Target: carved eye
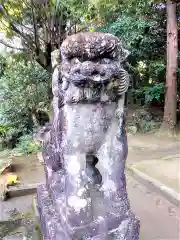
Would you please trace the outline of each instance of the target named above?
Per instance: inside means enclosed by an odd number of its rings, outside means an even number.
[[[80,69],[76,69],[75,72],[76,73],[80,74]]]
[[[92,74],[94,74],[94,75],[98,74],[98,72],[95,68],[95,70],[93,70]]]
[[[105,76],[105,72],[101,72],[100,75],[101,76]]]

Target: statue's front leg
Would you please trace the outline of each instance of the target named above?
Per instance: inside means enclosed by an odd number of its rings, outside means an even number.
[[[131,211],[129,201],[127,194],[126,184],[125,167],[125,162],[127,157],[128,151],[127,138],[125,130],[125,126],[123,105],[124,99],[120,99],[116,114],[116,123],[111,124],[113,129],[109,129],[108,136],[98,153],[98,156],[102,174],[103,179],[102,180],[103,184],[101,190],[104,195],[104,202],[105,206],[104,211],[104,215],[107,222],[111,225],[116,226],[111,233],[114,239],[119,239],[119,235],[123,237],[121,239],[129,240],[138,239],[139,231],[140,226],[139,221]],[[113,126],[115,124],[116,127]]]
[[[92,220],[91,204],[91,200],[89,194],[86,175],[86,154],[75,153],[74,155],[64,155],[65,169],[66,171],[65,188],[66,204],[67,208],[66,212],[67,214],[67,221],[71,228],[72,227],[79,227],[87,224],[91,222]]]

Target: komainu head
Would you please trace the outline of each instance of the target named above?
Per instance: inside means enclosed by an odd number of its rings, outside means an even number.
[[[127,51],[123,48],[120,39],[110,34],[96,32],[92,33],[88,32],[89,33],[81,33],[70,36],[61,44],[61,73],[63,84],[66,88],[64,90],[64,97],[65,103],[92,102],[96,101],[101,102],[116,101],[119,95],[123,94],[128,89],[129,81],[129,75],[123,68],[122,64],[127,56]]]

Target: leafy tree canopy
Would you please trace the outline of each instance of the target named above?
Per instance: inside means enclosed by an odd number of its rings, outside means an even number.
[[[1,107],[0,111],[1,117],[0,122],[8,127],[10,131],[18,131],[24,132],[31,131],[33,127],[32,113],[39,108],[47,110],[48,105],[49,107],[48,91],[50,83],[50,76],[46,70],[42,69],[37,63],[24,60],[21,56],[17,55],[13,56],[10,55],[7,59],[1,59],[1,63],[3,60],[4,69],[0,79],[0,93]]]

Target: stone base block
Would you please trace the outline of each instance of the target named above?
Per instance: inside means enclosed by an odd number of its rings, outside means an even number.
[[[96,219],[87,225],[81,226],[82,227],[71,228],[68,224],[64,222],[63,217],[59,213],[49,194],[45,185],[38,186],[37,193],[38,209],[39,211],[42,233],[44,237],[44,240],[65,240],[63,239],[70,240],[139,240],[139,230],[140,226],[139,221],[130,210],[125,215],[121,216],[115,215],[111,215],[104,217],[100,217]]]
[[[37,189],[37,195],[38,209],[39,213],[41,230],[43,237],[44,240],[65,240],[63,239],[69,240],[71,239],[66,233],[62,227],[60,216],[58,216],[57,212],[53,205],[52,199],[50,198],[49,194],[45,185],[39,185]]]

